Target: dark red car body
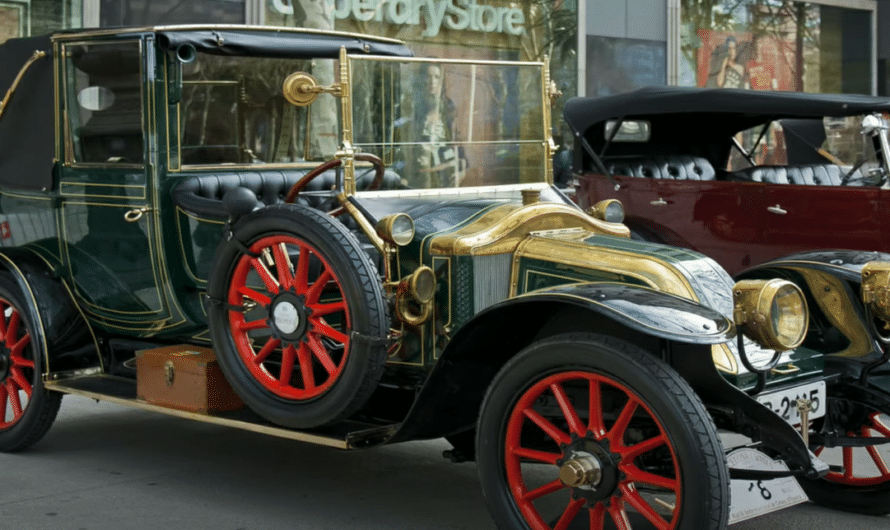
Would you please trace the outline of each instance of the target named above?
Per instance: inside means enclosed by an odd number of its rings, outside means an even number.
[[[824,122],[831,144],[833,123],[861,123],[860,116],[888,112],[890,102],[887,98],[715,89],[691,89],[660,87],[607,97],[573,99],[566,107],[566,118],[577,137],[573,162],[577,199],[584,208],[604,199],[618,199],[625,205],[626,223],[637,238],[691,248],[712,257],[733,275],[748,267],[795,252],[828,248],[890,251],[890,209],[890,199],[878,137],[860,137],[861,151],[842,160],[828,151],[817,131]],[[741,156],[738,141],[768,128],[748,160]],[[609,138],[619,122],[637,127]]]

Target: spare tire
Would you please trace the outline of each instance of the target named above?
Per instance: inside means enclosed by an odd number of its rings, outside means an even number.
[[[353,234],[333,218],[301,205],[285,204],[260,209],[239,219],[218,247],[208,286],[210,333],[218,361],[232,388],[254,412],[279,425],[296,428],[311,428],[335,423],[351,415],[365,403],[380,381],[386,359],[386,337],[389,326],[387,309],[377,271]]]

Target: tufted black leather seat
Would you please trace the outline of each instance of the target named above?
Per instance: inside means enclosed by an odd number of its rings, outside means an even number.
[[[294,169],[292,170],[271,170],[218,173],[208,173],[186,177],[172,191],[173,202],[185,211],[196,215],[225,218],[228,214],[223,206],[222,199],[229,190],[241,187],[251,190],[257,197],[261,207],[281,203],[293,185],[309,171]],[[335,185],[336,173],[334,169],[321,174],[307,185],[305,191],[317,191],[330,190]],[[356,188],[361,190],[373,180],[374,168],[356,168]],[[402,186],[399,175],[391,171],[386,171],[380,189],[396,189]],[[296,202],[313,207],[318,207],[324,199],[303,194],[297,198]]]
[[[809,164],[807,165],[781,166],[756,166],[736,171],[732,173],[733,180],[737,180],[781,184],[839,186],[848,170],[832,164]],[[858,169],[849,177],[848,181],[857,181],[863,179]]]
[[[685,155],[673,155],[669,156],[635,157],[616,157],[604,159],[605,166],[612,175],[632,176],[646,178],[682,180],[698,180],[707,181],[716,179],[715,170],[708,160],[701,157]]]

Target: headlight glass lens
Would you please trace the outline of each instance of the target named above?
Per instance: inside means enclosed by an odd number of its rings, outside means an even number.
[[[772,301],[770,311],[772,326],[775,331],[777,340],[784,345],[788,345],[789,349],[801,343],[807,328],[806,324],[806,309],[800,291],[790,284],[785,284],[776,291]]]

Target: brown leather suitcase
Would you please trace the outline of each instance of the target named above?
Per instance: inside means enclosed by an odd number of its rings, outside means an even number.
[[[195,412],[207,414],[243,408],[243,403],[226,381],[211,349],[192,345],[177,345],[155,349],[141,350],[136,353],[137,379],[137,394],[139,399],[158,405]]]

